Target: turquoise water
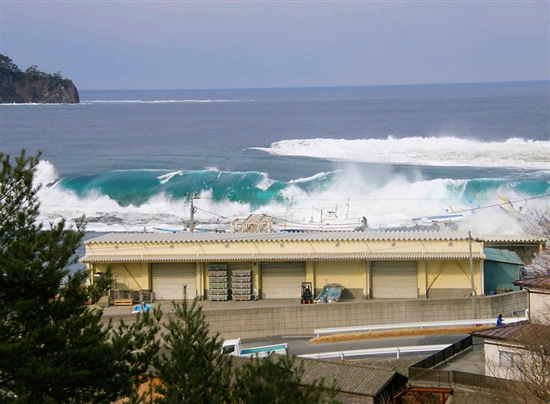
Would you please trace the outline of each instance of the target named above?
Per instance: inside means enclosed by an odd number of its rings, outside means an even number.
[[[304,222],[320,220],[330,210],[340,219],[366,216],[373,227],[381,228],[405,225],[413,218],[456,212],[484,211],[483,217],[463,217],[469,228],[500,232],[502,218],[490,209],[507,198],[520,213],[548,208],[550,188],[550,84],[546,82],[340,88],[194,91],[81,91],[81,105],[1,105],[1,152],[15,154],[25,147],[29,153],[44,152],[36,174],[41,183],[42,220],[73,219],[84,214],[89,220],[89,230],[105,231],[152,230],[156,225],[184,229],[189,219],[191,193],[197,194],[195,219],[206,229],[227,229],[232,219],[262,212],[277,219]],[[515,216],[506,230],[510,231],[518,222]]]

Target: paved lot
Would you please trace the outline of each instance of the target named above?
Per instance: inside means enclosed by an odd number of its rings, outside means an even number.
[[[241,308],[264,307],[300,306],[300,299],[263,299],[255,301],[236,301],[232,300],[228,301],[210,301],[206,300],[197,302],[202,306],[204,311],[211,310],[220,310]],[[104,316],[118,316],[126,314],[131,314],[134,305],[129,306],[111,306],[104,309]],[[172,301],[156,301],[151,304],[152,308],[161,307],[164,312],[171,312],[173,307]],[[361,303],[365,301],[357,301]],[[346,303],[352,303],[351,301]]]

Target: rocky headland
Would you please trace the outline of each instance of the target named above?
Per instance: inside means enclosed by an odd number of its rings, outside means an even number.
[[[76,87],[70,79],[63,78],[60,73],[49,74],[39,71],[36,66],[32,66],[24,71],[20,70],[16,64],[8,57],[0,54],[0,103],[79,103],[79,95]]]

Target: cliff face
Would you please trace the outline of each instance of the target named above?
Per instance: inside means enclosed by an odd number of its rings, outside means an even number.
[[[79,103],[79,95],[75,86],[71,80],[63,78],[59,73],[49,74],[40,71],[34,66],[29,67],[26,71],[22,71],[7,57],[0,54],[0,103]]]

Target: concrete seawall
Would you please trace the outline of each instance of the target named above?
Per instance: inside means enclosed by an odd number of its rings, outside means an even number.
[[[473,315],[472,298],[446,299],[377,300],[342,302],[334,304],[301,305],[294,300],[282,300],[272,301],[266,300],[255,302],[201,302],[212,332],[219,332],[224,339],[237,338],[259,338],[273,336],[296,336],[300,335],[311,336],[316,328],[435,321],[471,319]],[[512,316],[512,312],[528,309],[528,294],[525,290],[498,295],[482,296],[476,298],[477,318],[495,318],[502,313],[504,318]],[[130,322],[135,318],[135,314],[121,314],[130,311],[126,306],[126,311],[122,311],[120,306],[105,309],[104,320],[111,318],[116,322],[120,319]],[[170,303],[163,302],[164,317],[172,315]]]

